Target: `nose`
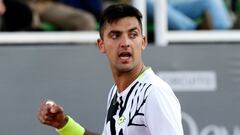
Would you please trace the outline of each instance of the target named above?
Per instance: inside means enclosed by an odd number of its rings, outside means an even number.
[[[131,47],[130,46],[130,40],[127,36],[123,36],[121,42],[120,43],[120,47],[125,48]]]

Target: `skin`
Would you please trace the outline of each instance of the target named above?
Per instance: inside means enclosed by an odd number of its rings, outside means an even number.
[[[0,0],[0,16],[1,16],[6,12],[6,8],[2,0]]]
[[[103,37],[103,39],[99,39],[97,43],[98,46],[100,51],[106,55],[109,61],[111,67],[113,78],[118,88],[119,92],[121,92],[127,88],[137,77],[143,68],[144,66],[141,55],[143,50],[145,49],[147,41],[145,36],[142,35],[142,31],[140,26],[139,23],[135,17],[126,17],[110,24],[106,24],[104,28]]]
[[[112,71],[113,78],[117,86],[119,93],[125,90],[138,76],[141,72],[145,66],[142,60],[142,51],[146,48],[147,42],[146,37],[142,35],[142,30],[139,23],[135,17],[125,17],[121,19],[110,24],[105,24],[103,31],[103,38],[97,40],[97,45],[101,53],[106,54]],[[55,103],[48,104],[44,101],[40,106],[37,116],[38,120],[42,123],[59,129],[63,127],[67,123],[68,119],[65,114],[63,107]],[[98,135],[87,130],[86,130],[84,135]]]

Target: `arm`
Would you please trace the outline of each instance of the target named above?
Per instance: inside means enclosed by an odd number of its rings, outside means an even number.
[[[43,124],[56,128],[56,130],[59,134],[60,135],[98,135],[85,129],[80,125],[76,122],[70,117],[66,115],[65,115],[63,107],[51,101],[46,101],[48,102],[44,102],[40,105],[39,110],[37,116],[38,120]]]

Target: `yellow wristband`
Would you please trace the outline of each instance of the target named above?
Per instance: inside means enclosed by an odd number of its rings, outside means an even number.
[[[66,116],[68,117],[68,121],[66,125],[62,128],[60,129],[56,129],[56,130],[59,134],[60,135],[84,135],[85,131],[85,129],[71,118],[70,116]]]

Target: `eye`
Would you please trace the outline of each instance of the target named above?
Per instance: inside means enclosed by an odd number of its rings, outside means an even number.
[[[138,35],[137,32],[131,32],[129,35],[129,36],[131,39],[135,39],[137,36]]]
[[[112,33],[111,36],[112,39],[116,39],[121,35],[118,33]]]

